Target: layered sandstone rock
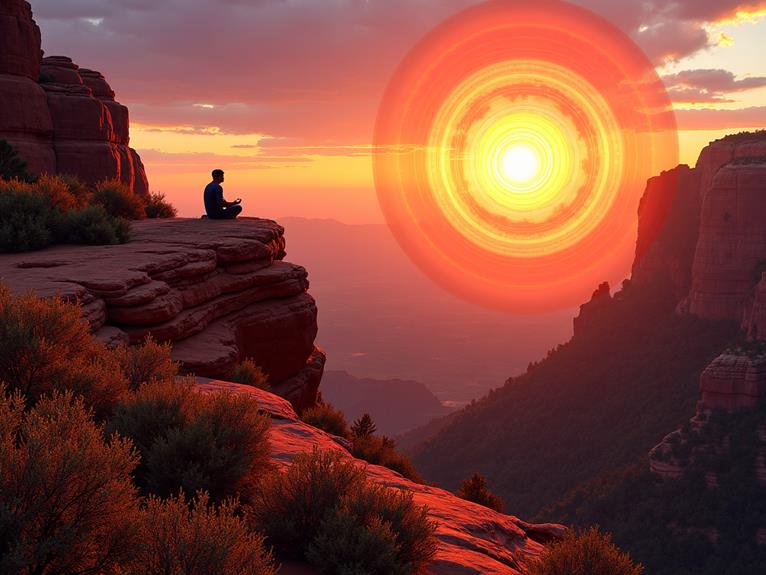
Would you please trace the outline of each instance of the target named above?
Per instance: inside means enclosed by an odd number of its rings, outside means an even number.
[[[698,235],[701,200],[699,192],[700,182],[700,171],[684,165],[679,166],[650,179],[640,203],[638,215],[638,234],[635,259],[632,270],[632,280],[638,285],[658,285],[669,290],[675,304],[687,295],[691,284],[691,272]]]
[[[299,410],[314,404],[324,365],[324,354],[313,346],[317,330],[317,308],[309,293],[306,269],[283,261],[285,241],[282,227],[272,221],[248,218],[234,221],[192,220],[148,220],[133,223],[134,239],[128,244],[112,246],[58,246],[37,252],[0,257],[0,277],[16,293],[32,289],[44,297],[57,295],[82,302],[83,315],[99,338],[106,342],[140,342],[147,336],[173,343],[173,357],[181,362],[183,371],[214,377],[227,377],[236,363],[249,356],[266,372],[275,391],[289,398]]]
[[[750,157],[761,157],[766,156],[766,131],[734,134],[712,142],[702,150],[695,167],[700,173],[700,182],[699,193],[702,198],[711,187],[717,174],[721,167],[735,159]]]
[[[40,32],[32,17],[31,8],[27,2],[19,0],[10,0],[0,4],[0,103],[0,138],[8,141],[28,164],[28,169],[35,172],[55,172],[56,166],[55,155],[52,145],[53,127],[44,91],[38,83],[42,53],[40,49]]]
[[[113,91],[101,74],[90,70],[82,70],[67,57],[42,57],[40,32],[32,17],[30,4],[19,0],[7,0],[0,7],[0,102],[0,139],[6,139],[27,163],[28,170],[33,173],[57,173],[77,175],[90,185],[105,179],[119,178],[139,194],[148,194],[148,184],[144,167],[137,153],[129,147],[129,120],[127,108],[115,101]]]
[[[520,575],[527,572],[527,568],[541,553],[544,544],[563,536],[565,528],[559,525],[537,525],[529,524],[513,516],[502,514],[459,498],[447,491],[434,487],[413,483],[392,470],[358,460],[353,460],[359,465],[365,467],[368,477],[376,483],[411,493],[417,505],[427,505],[430,518],[437,523],[436,537],[438,544],[436,557],[428,567],[428,572],[434,575],[472,574],[495,575]],[[271,415],[271,428],[270,439],[273,463],[279,467],[288,467],[297,455],[317,449],[334,451],[349,459],[353,459],[341,440],[300,421],[289,403],[264,391],[222,381],[200,380],[199,391],[207,393],[226,392],[245,393],[254,397],[263,411]]]
[[[745,158],[728,163],[718,171],[709,190],[705,195],[703,201],[699,235],[692,272],[692,284],[688,298],[688,308],[690,312],[704,318],[742,321],[744,311],[755,286],[760,279],[763,263],[766,259],[766,212],[763,208],[766,197],[766,156],[759,158]]]
[[[700,379],[700,390],[703,403],[706,407],[731,410],[743,407],[750,407],[755,406],[759,399],[766,397],[766,355],[758,353],[734,350],[725,352],[716,358],[702,373]]]

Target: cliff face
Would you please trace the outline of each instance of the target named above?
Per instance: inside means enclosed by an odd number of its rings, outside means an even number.
[[[0,277],[15,293],[33,289],[41,296],[60,296],[81,301],[83,315],[99,338],[109,343],[142,341],[148,334],[158,340],[173,342],[173,358],[181,362],[183,371],[211,377],[227,377],[237,362],[250,357],[267,373],[273,389],[300,410],[315,403],[324,365],[324,354],[313,345],[317,330],[317,308],[309,293],[306,269],[284,261],[284,229],[273,221],[248,218],[234,221],[190,220],[147,220],[133,223],[134,239],[130,243],[116,246],[59,246],[31,253],[0,257]]]
[[[498,513],[487,508],[458,498],[448,491],[434,487],[413,483],[392,470],[358,460],[353,461],[364,467],[369,478],[376,483],[411,493],[417,505],[427,505],[430,518],[437,523],[436,537],[438,542],[437,555],[427,569],[433,575],[479,574],[486,575],[520,575],[527,572],[527,566],[539,556],[545,543],[562,537],[565,530],[562,526],[549,524],[536,525],[527,523],[513,516]],[[353,459],[341,439],[301,422],[289,403],[266,392],[252,388],[222,381],[200,380],[199,391],[209,393],[228,391],[250,394],[255,397],[263,411],[271,416],[271,428],[270,439],[273,463],[279,467],[289,466],[297,454],[308,452],[315,448],[337,452],[346,458]]]
[[[4,103],[0,110],[0,139],[6,139],[27,163],[31,173],[59,173],[76,175],[90,185],[104,179],[119,178],[139,194],[148,194],[148,184],[144,167],[137,153],[129,147],[129,120],[127,108],[116,102],[113,91],[100,73],[80,68],[66,57],[42,57],[40,31],[33,19],[30,5],[26,1],[10,0],[0,5],[0,100]]]

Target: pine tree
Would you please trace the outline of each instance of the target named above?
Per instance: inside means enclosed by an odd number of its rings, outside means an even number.
[[[376,433],[377,429],[371,417],[368,413],[366,413],[352,423],[351,430],[353,436],[357,438],[370,437]]]
[[[499,512],[503,512],[503,500],[488,489],[486,479],[478,473],[474,473],[470,478],[463,481],[457,493],[457,496],[466,500],[474,502]]]
[[[21,159],[15,149],[5,140],[0,139],[0,179],[9,180],[16,178],[25,181],[30,181],[34,178],[26,171],[26,162]]]

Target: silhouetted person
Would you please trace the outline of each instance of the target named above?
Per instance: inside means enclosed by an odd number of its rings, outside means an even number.
[[[212,219],[234,219],[242,212],[241,199],[230,202],[224,200],[222,184],[224,180],[224,174],[223,170],[217,169],[212,172],[213,181],[207,185],[204,191],[204,203],[207,216]]]

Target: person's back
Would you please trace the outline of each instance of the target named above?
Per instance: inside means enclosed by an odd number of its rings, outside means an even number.
[[[223,189],[221,185],[214,180],[209,183],[205,188],[203,197],[205,209],[207,216],[213,218],[223,216],[222,204],[223,198]]]
[[[207,216],[209,219],[235,219],[242,211],[239,198],[233,202],[229,202],[224,199],[223,190],[221,184],[224,180],[224,174],[223,170],[217,169],[212,172],[213,181],[208,184],[204,190],[203,199]]]

